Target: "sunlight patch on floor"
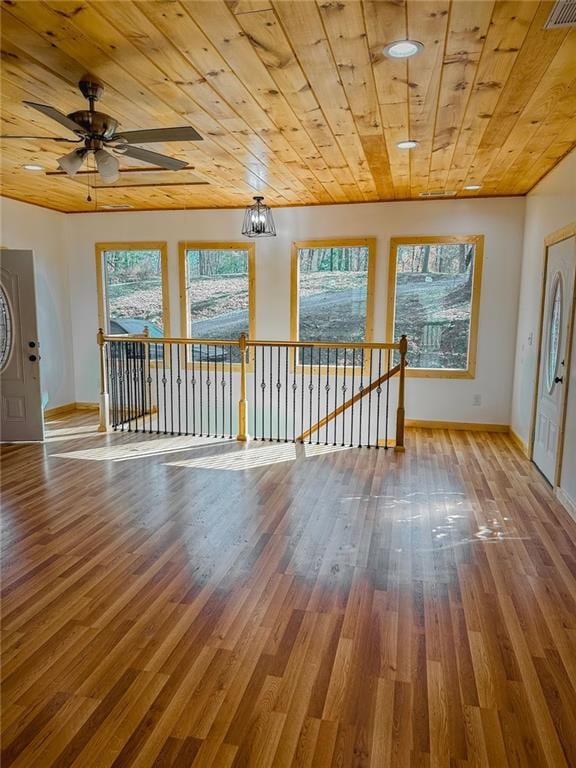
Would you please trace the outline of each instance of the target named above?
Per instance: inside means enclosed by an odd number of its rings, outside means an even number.
[[[297,458],[295,445],[291,443],[285,444],[272,444],[264,447],[252,448],[248,447],[244,450],[239,450],[225,454],[200,457],[170,463],[166,466],[171,466],[191,468],[239,471],[276,464],[289,461],[293,461]]]
[[[172,462],[167,466],[174,466],[190,468],[225,470],[234,471],[241,471],[296,460],[298,456],[297,445],[290,443],[273,443],[268,445],[255,447],[247,446],[245,450],[241,450],[230,453],[194,458],[177,462]],[[349,447],[316,445],[303,445],[303,453],[305,458],[310,458],[348,449]]]
[[[151,437],[141,442],[126,443],[98,448],[75,451],[64,453],[52,454],[52,458],[59,458],[98,461],[112,461],[117,462],[144,458],[169,453],[176,453],[207,446],[211,447],[230,443],[232,439],[220,439],[209,437],[175,436],[167,438],[155,438]]]

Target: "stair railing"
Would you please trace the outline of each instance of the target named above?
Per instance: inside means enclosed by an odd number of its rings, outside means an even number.
[[[394,447],[396,451],[404,451],[406,336],[396,343],[358,343],[327,341],[266,341],[249,339],[243,334],[237,339],[153,338],[146,332],[140,335],[106,335],[101,328],[97,335],[100,364],[100,431],[130,431],[206,436],[241,440],[256,440],[340,446]]]

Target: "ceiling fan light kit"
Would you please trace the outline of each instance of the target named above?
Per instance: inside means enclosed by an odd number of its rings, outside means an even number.
[[[88,154],[94,154],[96,168],[103,183],[114,183],[119,177],[119,162],[115,154],[122,155],[168,170],[177,171],[188,167],[187,162],[132,145],[140,143],[200,141],[202,137],[194,128],[188,126],[118,132],[119,123],[116,119],[102,112],[95,110],[94,105],[102,96],[103,86],[95,80],[84,78],[79,83],[80,90],[89,103],[88,109],[78,110],[67,115],[48,105],[25,101],[24,104],[40,112],[75,134],[77,138],[8,136],[1,137],[7,139],[43,139],[75,144],[79,144],[83,142],[84,146],[76,149],[58,159],[58,166],[71,177],[76,176]]]
[[[247,207],[245,212],[242,230],[242,234],[250,238],[263,237],[271,237],[276,236],[276,232],[272,214],[270,207],[264,204],[262,196],[254,196],[255,203]]]

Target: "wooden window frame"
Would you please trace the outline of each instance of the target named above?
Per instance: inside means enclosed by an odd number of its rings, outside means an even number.
[[[444,236],[404,236],[391,238],[390,243],[387,309],[387,342],[394,342],[394,327],[396,304],[396,274],[398,245],[449,244],[471,244],[475,246],[473,270],[467,367],[466,369],[443,369],[423,368],[413,369],[408,366],[405,375],[415,378],[475,379],[476,374],[477,350],[484,248],[484,235],[465,235],[459,236],[448,235]]]
[[[185,240],[178,243],[179,255],[180,328],[182,337],[193,338],[192,322],[188,329],[188,313],[186,285],[186,250],[243,250],[248,252],[248,339],[255,339],[256,275],[255,268],[256,244],[242,241],[195,241]],[[249,347],[247,370],[252,371],[253,349]],[[240,370],[241,366],[237,363],[233,363],[232,370]]]
[[[105,252],[117,250],[135,251],[142,250],[160,250],[162,302],[162,320],[164,337],[170,337],[170,313],[167,242],[163,241],[130,241],[128,242],[104,242],[95,244],[95,253],[97,282],[98,316],[99,325],[108,335],[109,327],[107,313],[106,290],[106,280],[103,260]]]
[[[364,342],[369,343],[373,342],[374,326],[374,301],[376,262],[376,237],[344,237],[340,238],[327,238],[292,241],[291,252],[291,282],[290,309],[290,341],[299,341],[299,282],[300,274],[298,252],[302,248],[368,247],[368,260],[366,300],[365,335]],[[324,370],[336,370],[336,366],[312,365],[312,371]],[[354,365],[354,369],[359,371],[363,368],[365,373],[369,372],[370,362],[368,354],[363,367]],[[352,371],[352,365],[338,366],[338,370],[346,374]],[[296,352],[292,356],[292,368],[296,357]],[[299,362],[296,366],[297,370],[301,369]],[[341,341],[339,338],[332,341]],[[309,366],[305,365],[307,371]]]

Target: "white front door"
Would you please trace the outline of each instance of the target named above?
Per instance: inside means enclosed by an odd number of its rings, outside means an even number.
[[[567,381],[568,372],[565,365],[567,351],[566,347],[572,309],[575,261],[574,248],[574,237],[549,246],[540,357],[540,365],[533,456],[533,460],[552,485],[556,484],[556,472],[563,399]]]
[[[0,251],[0,399],[1,403],[0,436],[1,441],[42,441],[44,435],[39,362],[40,358],[37,331],[33,255],[31,251],[5,249]]]

